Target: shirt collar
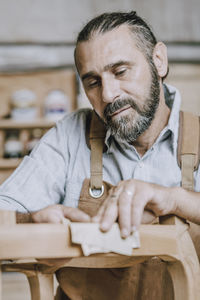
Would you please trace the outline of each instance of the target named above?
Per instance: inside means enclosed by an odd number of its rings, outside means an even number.
[[[164,87],[166,103],[169,107],[171,110],[171,111],[169,119],[167,126],[162,130],[166,132],[169,131],[171,132],[173,150],[176,151],[177,143],[178,139],[179,121],[179,115],[181,103],[181,99],[180,92],[174,87],[170,85],[166,84],[165,83]]]

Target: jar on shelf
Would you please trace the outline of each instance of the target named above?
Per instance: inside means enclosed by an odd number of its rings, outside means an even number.
[[[35,93],[31,90],[27,89],[21,89],[23,90],[18,90],[14,92],[11,96],[11,118],[16,121],[32,121],[36,119],[37,117],[36,97]]]
[[[23,145],[21,141],[19,139],[19,135],[17,131],[10,131],[9,133],[8,131],[6,138],[4,146],[4,158],[21,158],[23,155]]]
[[[55,122],[63,118],[65,114],[69,111],[69,103],[70,101],[67,95],[61,90],[53,90],[49,92],[45,100],[44,114],[46,119],[50,120]]]

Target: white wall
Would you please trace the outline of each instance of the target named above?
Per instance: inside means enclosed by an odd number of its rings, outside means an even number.
[[[199,16],[200,6],[200,0],[103,0],[0,0],[0,71],[19,69],[29,69],[41,67],[54,67],[73,64],[73,50],[74,44],[77,34],[83,25],[92,17],[98,14],[106,11],[131,10],[135,10],[151,24],[158,38],[167,42],[169,49],[169,57],[171,61],[200,61],[200,20]]]
[[[37,0],[0,0],[0,41],[5,42],[56,42],[74,42],[77,33],[84,23],[93,16],[106,11],[121,10],[135,10],[149,21],[155,30],[159,38],[169,42],[180,41],[189,42],[193,41],[200,42],[200,17],[199,19],[200,4],[199,0],[116,0]]]

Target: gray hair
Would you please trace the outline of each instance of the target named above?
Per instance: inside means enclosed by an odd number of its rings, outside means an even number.
[[[131,31],[134,35],[136,41],[136,45],[139,49],[145,56],[148,61],[151,62],[154,48],[157,42],[157,41],[152,31],[147,23],[140,17],[139,17],[135,11],[132,11],[127,13],[123,12],[105,13],[100,15],[88,22],[80,32],[77,39],[76,45],[81,42],[90,40],[95,33],[104,33],[109,31],[122,25],[127,25]]]

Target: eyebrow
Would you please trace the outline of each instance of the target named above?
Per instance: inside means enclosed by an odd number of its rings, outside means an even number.
[[[104,68],[105,72],[106,71],[110,69],[116,68],[123,65],[130,66],[131,66],[134,64],[129,61],[121,60],[120,61],[106,65]]]
[[[119,61],[117,61],[117,62],[106,65],[103,69],[104,71],[108,71],[108,70],[116,68],[123,65],[129,66],[133,66],[133,63],[129,62],[130,61],[121,60]],[[86,73],[81,76],[82,81],[83,81],[89,78],[93,77],[95,77],[93,78],[98,77],[95,73],[96,72],[91,71],[87,73]]]
[[[82,81],[83,81],[89,78],[93,77],[97,77],[97,76],[93,71],[89,71],[91,72],[86,73],[81,76]]]

